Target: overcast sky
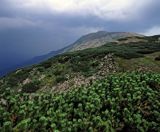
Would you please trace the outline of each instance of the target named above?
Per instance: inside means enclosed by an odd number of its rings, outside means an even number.
[[[24,59],[38,55],[44,54],[61,48],[72,43],[82,35],[100,30],[113,31],[121,31],[143,33],[141,34],[149,35],[160,34],[160,1],[158,0],[96,0],[0,0],[0,57],[1,63],[12,61],[18,57],[20,59]]]

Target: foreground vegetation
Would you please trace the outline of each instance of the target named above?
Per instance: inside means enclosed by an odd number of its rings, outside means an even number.
[[[154,131],[158,132],[160,128],[160,74],[152,73],[138,73],[135,72],[131,73],[117,73],[109,76],[104,79],[95,82],[89,86],[85,87],[75,88],[67,92],[65,92],[54,94],[47,93],[39,94],[14,93],[10,87],[5,91],[1,92],[0,97],[0,131],[4,132],[15,131],[59,131],[69,132],[74,131],[81,131],[85,132],[92,131],[96,132],[97,131],[139,131],[143,132],[150,131]]]

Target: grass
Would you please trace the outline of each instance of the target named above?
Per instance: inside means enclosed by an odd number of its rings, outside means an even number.
[[[149,54],[143,57],[137,58],[133,58],[129,60],[118,57],[117,56],[116,60],[121,68],[121,69],[128,70],[128,71],[131,70],[135,70],[139,68],[141,66],[148,69],[148,70],[156,72],[160,72],[160,61],[155,61],[155,57],[160,54],[160,52],[156,52],[156,53]]]

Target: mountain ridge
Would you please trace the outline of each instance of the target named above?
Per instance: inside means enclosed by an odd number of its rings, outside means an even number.
[[[19,68],[26,67],[35,64],[39,63],[57,55],[60,54],[67,52],[75,51],[78,50],[82,50],[88,48],[93,48],[101,46],[107,43],[107,42],[111,42],[115,41],[120,38],[122,38],[134,36],[144,36],[136,33],[122,32],[113,32],[99,31],[97,32],[91,33],[84,35],[78,39],[78,40],[71,44],[61,49],[54,51],[52,51],[47,54],[38,56],[31,59],[20,64],[18,64],[3,70],[0,72],[0,76],[6,75],[9,72],[11,72]],[[118,34],[117,37],[116,39],[116,34]]]
[[[130,37],[118,39],[116,42],[109,42],[99,47],[80,50],[59,54],[41,63],[24,68],[17,69],[17,70],[0,79],[0,108],[1,116],[0,131],[50,131],[54,130],[61,131],[93,131],[97,132],[114,131],[153,131],[158,132],[160,127],[159,121],[160,109],[160,102],[159,98],[160,88],[160,36],[144,37]]]
[[[118,42],[111,42],[106,44],[99,47],[92,48],[88,48],[83,50],[79,50],[56,55],[55,57],[52,57],[47,60],[35,65],[30,66],[25,68],[20,68],[4,77],[0,79],[1,84],[2,82],[2,87],[15,87],[20,86],[18,88],[21,92],[24,89],[28,89],[32,85],[38,88],[34,91],[56,91],[68,89],[72,86],[88,85],[90,81],[93,81],[99,78],[101,78],[105,75],[116,72],[131,71],[143,71],[160,72],[160,63],[159,59],[160,53],[160,46],[159,35],[155,36],[149,37],[131,37],[118,39]]]
[[[114,42],[121,38],[130,37],[136,36],[140,37],[144,37],[145,36],[136,33],[124,32],[109,32],[103,31],[99,31],[97,32],[91,33],[83,36],[81,37],[75,42],[69,46],[69,51],[83,50],[84,49],[89,48],[93,48],[101,46],[107,43],[108,42]]]

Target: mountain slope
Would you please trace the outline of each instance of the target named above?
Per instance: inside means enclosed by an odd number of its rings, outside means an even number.
[[[99,47],[69,52],[53,57],[42,63],[18,70],[0,79],[0,131],[32,131],[82,131],[86,132],[89,131],[102,132],[109,131],[131,131],[135,132],[140,131],[153,132],[158,132],[160,128],[160,98],[159,100],[160,91],[160,36],[144,37],[133,37],[121,38],[115,42],[111,42]]]
[[[144,37],[144,36],[139,34],[126,32],[109,32],[103,31],[99,31],[94,33],[93,33],[83,36],[74,43],[67,48],[70,51],[74,51],[81,50],[89,48],[93,48],[101,46],[109,42],[115,42],[119,39],[125,38],[128,37],[133,37],[135,36],[140,37]]]
[[[1,88],[2,92],[6,87],[11,87],[17,91],[26,92],[36,92],[53,91],[51,92],[59,91],[63,91],[71,88],[72,87],[76,87],[82,85],[87,85],[97,79],[102,78],[107,75],[111,73],[127,71],[141,71],[146,72],[144,71],[160,72],[160,63],[159,59],[160,53],[160,47],[159,36],[153,36],[151,37],[144,37],[143,40],[138,38],[133,43],[133,38],[131,37],[120,39],[116,42],[107,43],[104,45],[96,48],[92,48],[78,51],[65,53],[52,58],[42,63],[26,68],[18,70],[5,77],[0,80]]]
[[[112,32],[98,31],[100,32],[92,33],[85,35],[79,39],[74,43],[66,47],[56,51],[53,51],[47,54],[35,57],[32,59],[24,62],[20,64],[14,65],[13,66],[1,69],[0,70],[0,77],[7,74],[9,72],[16,70],[17,68],[24,67],[31,65],[36,64],[48,59],[49,58],[54,56],[60,54],[71,51],[82,50],[88,48],[92,48],[97,47],[103,45],[108,42],[115,41],[120,38],[122,38],[134,36],[143,36],[134,33],[116,32]]]

